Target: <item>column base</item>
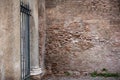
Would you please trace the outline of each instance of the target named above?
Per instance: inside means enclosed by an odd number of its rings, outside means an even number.
[[[35,68],[31,70],[30,73],[31,77],[32,75],[35,76],[33,75],[38,75],[42,73],[42,72],[41,68]]]

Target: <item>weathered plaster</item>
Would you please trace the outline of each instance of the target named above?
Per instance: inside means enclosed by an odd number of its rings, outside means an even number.
[[[0,80],[20,80],[20,4],[19,0],[0,0]]]

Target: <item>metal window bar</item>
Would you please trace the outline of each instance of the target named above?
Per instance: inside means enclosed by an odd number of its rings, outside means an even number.
[[[20,4],[21,20],[21,80],[31,80],[29,79],[30,75],[30,41],[29,38],[30,40],[29,36],[30,38],[29,31],[29,24],[30,12],[29,5],[22,2]]]

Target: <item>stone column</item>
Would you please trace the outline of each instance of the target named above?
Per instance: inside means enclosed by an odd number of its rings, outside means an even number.
[[[39,18],[39,44],[40,58],[40,64],[42,71],[41,77],[42,76],[44,75],[46,71],[45,70],[44,59],[45,61],[45,51],[46,37],[46,15],[45,10],[46,12],[45,7],[45,0],[39,0],[39,9],[38,7],[39,13],[38,11],[39,15],[38,14]]]
[[[37,75],[42,73],[40,66],[39,59],[39,41],[38,26],[39,26],[38,23],[38,0],[29,0],[30,2],[29,1],[30,5],[31,12],[30,27],[30,51],[31,59],[30,57],[31,61],[31,75]]]

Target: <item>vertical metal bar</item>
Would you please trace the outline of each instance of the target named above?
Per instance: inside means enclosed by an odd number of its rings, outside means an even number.
[[[28,48],[27,50],[28,44],[27,45],[28,39],[28,30],[27,27],[28,27],[27,23],[28,25],[27,20],[27,15],[25,13],[25,45],[26,43],[25,47],[26,45],[25,49],[26,47],[25,54],[25,76],[27,76],[27,66],[28,68],[27,64],[29,64],[27,62],[28,58],[27,53],[28,55]],[[24,6],[27,7],[27,5]]]
[[[22,12],[21,13],[21,21],[22,19],[21,24],[21,69],[22,67],[21,71],[22,75],[22,80],[24,79],[24,72],[23,68],[24,70],[23,66],[24,68],[24,62],[23,64],[24,60],[24,56],[23,54],[24,52],[23,44],[24,40],[23,42],[24,38],[23,33],[24,35],[23,31],[24,21],[24,16]],[[20,4],[23,5],[23,3]]]
[[[20,34],[21,36],[20,41],[20,45],[21,51],[20,49],[21,52],[21,80],[23,80],[23,72],[22,71],[23,67],[22,69],[23,63],[22,65],[23,61],[22,63],[23,58],[23,54],[22,53],[23,53],[22,44],[22,39],[23,35],[21,34],[22,32],[22,22],[23,24],[22,20],[23,22],[22,14],[23,16],[22,12],[20,12],[21,22],[20,26],[21,24],[20,30]],[[22,5],[22,3],[19,4]],[[22,1],[23,0],[21,0],[21,1]]]
[[[23,37],[23,78],[24,80],[25,72],[24,74],[25,68],[24,69],[25,63],[25,59],[24,61],[25,57],[24,59],[25,55],[24,57],[25,49],[25,43],[24,45],[25,41],[25,37],[24,33],[26,32],[24,32],[25,28],[24,30],[25,26],[25,17],[24,16],[25,16],[23,12],[23,25],[22,27],[23,31],[22,29]]]
[[[23,12],[24,16],[24,27],[23,25],[24,31],[23,29],[24,37],[24,45],[23,43],[24,47],[24,54],[23,52],[24,56],[24,72],[23,70],[24,74],[24,78],[25,80],[26,72],[25,74],[26,70],[26,52],[27,54],[26,50],[27,52],[26,46],[27,48],[26,41],[26,14],[24,13]],[[24,4],[24,6],[25,6],[25,5]]]
[[[29,48],[28,43],[28,31],[27,27],[28,27],[27,14],[26,17],[26,64],[27,62],[26,67],[26,71],[25,72],[27,77],[27,73],[28,63],[28,55],[27,57],[28,51],[28,46]],[[27,6],[28,5],[24,6],[27,7]]]
[[[28,74],[30,74],[30,24],[29,26],[30,22],[29,24],[30,19],[30,15],[28,15],[28,47],[29,45],[28,49],[29,53],[28,51],[29,55],[28,53],[28,64],[29,62],[28,67]],[[29,8],[29,3],[28,5],[28,10]]]
[[[22,51],[23,49],[22,56],[23,54],[22,59],[22,68],[23,80],[24,78],[24,44],[23,46],[24,42],[24,38],[23,34],[24,34],[23,32],[24,28],[24,14],[22,12]],[[22,4],[23,6],[23,3]]]

